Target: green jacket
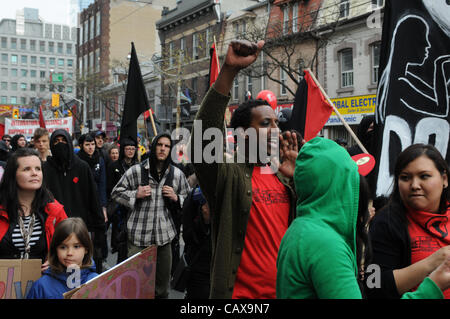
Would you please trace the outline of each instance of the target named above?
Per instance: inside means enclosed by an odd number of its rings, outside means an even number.
[[[195,134],[199,134],[194,124],[191,137],[191,157],[200,186],[209,204],[211,215],[212,252],[211,269],[211,283],[210,298],[219,299],[227,299],[232,297],[237,270],[239,266],[244,245],[245,234],[252,201],[252,174],[254,165],[245,163],[207,163],[203,161],[196,163],[193,147],[196,147]],[[230,97],[218,93],[212,86],[205,97],[195,119],[202,121],[202,133],[210,127],[223,128],[225,111]],[[296,199],[292,181],[277,173],[280,181],[287,187],[291,200],[290,222],[293,218],[295,213],[295,205]],[[203,147],[210,142],[204,141]]]
[[[303,146],[297,158],[294,176],[294,182],[297,192],[298,199],[297,206],[297,217],[290,226],[281,242],[277,262],[277,298],[297,298],[358,299],[362,298],[357,279],[356,238],[356,224],[358,212],[359,194],[359,175],[357,166],[345,149],[328,139],[316,137]],[[442,293],[432,280],[426,279],[417,292],[405,294],[403,298],[442,298]]]

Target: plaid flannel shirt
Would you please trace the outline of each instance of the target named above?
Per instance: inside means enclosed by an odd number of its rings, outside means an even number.
[[[151,194],[148,198],[140,199],[136,199],[137,190],[139,185],[141,185],[141,164],[137,164],[128,169],[115,186],[111,193],[111,198],[118,203],[131,209],[127,223],[128,240],[135,246],[144,247],[154,244],[161,246],[171,242],[176,235],[176,229],[170,213],[164,204],[162,191],[169,169],[167,169],[163,177],[159,183],[149,174],[149,181],[151,189]],[[178,196],[179,202],[181,207],[190,190],[188,183],[184,174],[180,169],[174,167],[173,189]],[[149,163],[147,159],[144,165],[145,169],[149,169]]]

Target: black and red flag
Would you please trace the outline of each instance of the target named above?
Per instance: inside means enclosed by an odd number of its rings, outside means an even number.
[[[379,71],[380,75],[378,83],[375,130],[372,151],[377,163],[371,185],[377,196],[388,196],[393,179],[395,161],[401,151],[412,144],[418,143],[433,144],[450,163],[449,141],[450,129],[449,120],[450,82],[450,2],[445,0],[420,0],[398,1],[387,0],[385,3]]]
[[[209,86],[211,87],[216,80],[220,71],[220,67],[217,54],[215,43],[214,42],[210,49],[210,60],[209,79]]]
[[[149,103],[140,68],[134,44],[132,41],[131,55],[128,74],[128,79],[121,124],[120,133],[120,138],[129,138],[137,143],[137,118],[143,113],[148,110]]]
[[[329,103],[322,93],[318,85],[309,72],[309,70],[304,70],[304,76],[299,84],[295,95],[291,118],[286,126],[287,129],[294,129],[302,134],[303,138],[307,141],[315,137],[323,127],[329,118],[334,108]]]
[[[148,138],[151,138],[155,136],[160,132],[161,132],[160,123],[158,119],[156,118],[155,113],[151,107],[150,106],[148,110],[144,112],[144,119],[146,123],[147,132],[148,134]]]

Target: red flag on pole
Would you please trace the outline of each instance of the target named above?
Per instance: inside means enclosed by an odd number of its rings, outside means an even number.
[[[210,62],[209,79],[209,83],[211,87],[216,80],[220,71],[220,67],[217,54],[216,49],[215,43],[214,42],[210,50]]]
[[[46,127],[43,114],[42,110],[42,106],[39,106],[39,123],[41,128],[46,128]]]
[[[290,118],[289,128],[294,129],[301,133],[306,141],[307,141],[315,137],[325,124],[333,111],[333,106],[331,106],[312,77],[308,70],[304,70],[305,75],[299,85],[295,97],[291,120]]]

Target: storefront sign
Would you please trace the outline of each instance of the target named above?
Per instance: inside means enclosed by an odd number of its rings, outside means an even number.
[[[362,118],[366,115],[372,114],[375,112],[376,100],[376,95],[364,95],[360,96],[330,99],[335,105],[339,112],[343,117],[346,122],[350,125],[354,125],[359,124]],[[325,125],[325,126],[342,125],[342,123],[334,111]]]

